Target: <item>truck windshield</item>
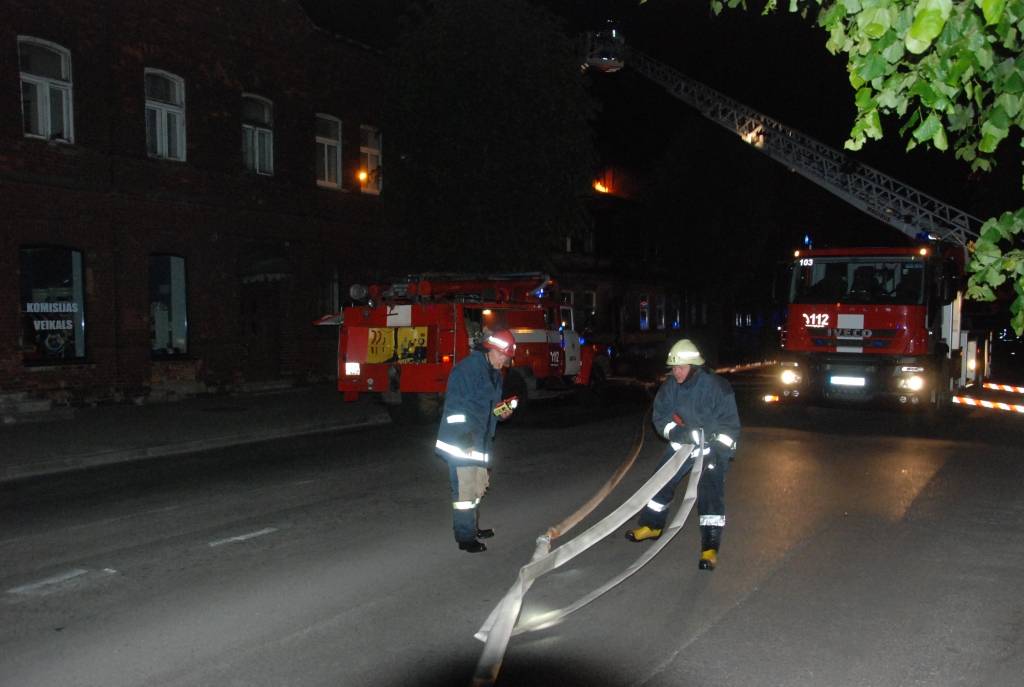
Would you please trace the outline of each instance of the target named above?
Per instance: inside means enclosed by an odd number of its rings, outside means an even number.
[[[795,263],[790,292],[790,303],[841,303],[862,304],[869,303],[911,305],[922,304],[924,296],[924,262],[910,258],[855,258],[837,257],[802,258]]]

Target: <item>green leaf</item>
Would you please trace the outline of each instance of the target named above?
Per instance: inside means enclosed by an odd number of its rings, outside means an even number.
[[[996,149],[1001,141],[1006,137],[1008,133],[1007,129],[998,127],[990,121],[986,121],[982,126],[982,138],[978,145],[978,150],[984,153],[993,153]]]
[[[976,3],[981,9],[987,25],[997,24],[1001,18],[1005,7],[1005,0],[976,0]]]
[[[859,29],[871,39],[879,39],[887,32],[891,25],[890,17],[888,8],[884,7],[872,7],[864,10],[857,15],[857,24]]]
[[[885,74],[888,67],[887,61],[877,52],[873,52],[867,56],[862,65],[858,68],[857,72],[861,79],[867,82]]]
[[[914,131],[912,135],[916,141],[921,142],[933,138],[937,132],[941,127],[938,117],[932,112]]]
[[[906,36],[905,41],[908,50],[914,54],[923,54],[942,31],[949,16],[952,5],[952,0],[919,0],[914,13],[914,20]]]

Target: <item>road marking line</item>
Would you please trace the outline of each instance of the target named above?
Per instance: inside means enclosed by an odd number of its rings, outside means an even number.
[[[88,573],[87,569],[72,569],[72,570],[35,582],[6,590],[7,593],[14,594],[32,594],[41,592],[48,593],[47,588],[57,586]]]
[[[225,544],[244,541],[268,534],[276,532],[278,528],[272,527],[241,535],[208,542],[208,546],[213,547],[219,546]]]

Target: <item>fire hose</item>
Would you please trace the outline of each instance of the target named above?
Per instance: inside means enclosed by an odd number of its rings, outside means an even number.
[[[703,467],[702,451],[696,451],[682,504],[661,536],[631,564],[612,579],[565,607],[517,623],[524,596],[537,578],[565,564],[595,544],[617,531],[640,510],[675,476],[695,446],[686,443],[639,489],[616,509],[576,537],[551,551],[551,542],[565,534],[595,508],[618,483],[634,462],[643,444],[647,417],[645,412],[639,441],[634,451],[597,493],[574,513],[538,537],[531,562],[521,567],[516,580],[492,611],[474,637],[485,643],[472,682],[474,687],[492,686],[498,675],[511,636],[551,627],[575,611],[587,605],[635,573],[663,549],[680,530],[696,502],[697,486]]]

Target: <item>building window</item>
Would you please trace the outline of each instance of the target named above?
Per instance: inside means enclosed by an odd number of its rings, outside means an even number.
[[[671,319],[671,328],[677,330],[681,328],[681,321],[682,317],[681,308],[681,297],[677,294],[673,294],[670,299],[670,308],[669,315]]]
[[[316,159],[317,185],[332,188],[340,188],[341,134],[341,121],[337,118],[319,113],[316,117]]]
[[[81,252],[64,247],[40,246],[20,248],[20,277],[22,316],[21,347],[24,362],[28,364],[42,364],[85,359],[85,324],[83,260]]]
[[[273,175],[273,106],[271,102],[259,96],[244,94],[242,98],[242,144],[244,165],[247,170],[264,175]]]
[[[360,129],[360,164],[359,177],[361,191],[365,193],[377,194],[381,192],[383,186],[381,158],[382,144],[382,137],[380,131],[374,127],[363,125]]]
[[[570,290],[563,290],[560,295],[561,297],[561,304],[573,306],[574,304],[574,292]]]
[[[180,160],[185,160],[185,90],[183,78],[158,70],[146,69],[144,78],[146,135],[147,152],[150,157]]]
[[[28,37],[19,37],[18,41],[23,123],[23,131],[26,136],[39,137],[49,140],[73,142],[72,85],[70,53],[66,49],[46,41]]]
[[[658,294],[656,297],[656,302],[655,321],[657,329],[666,329],[666,298],[664,294]]]
[[[650,306],[648,294],[641,294],[639,300],[639,327],[641,331],[646,331],[650,329]]]
[[[186,282],[185,259],[177,256],[163,255],[151,255],[149,263],[149,287],[151,323],[151,353],[153,357],[161,357],[185,355],[188,351],[187,288]]]

